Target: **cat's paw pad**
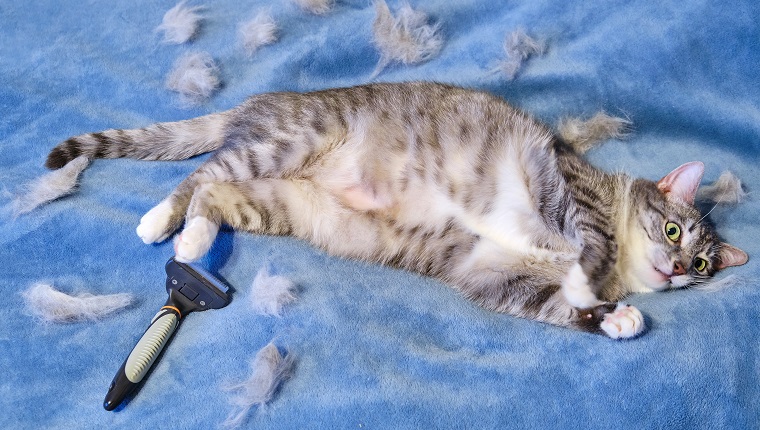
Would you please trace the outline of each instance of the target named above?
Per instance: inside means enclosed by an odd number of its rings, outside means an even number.
[[[581,265],[577,263],[571,267],[562,282],[562,291],[565,298],[569,304],[577,308],[586,309],[596,307],[602,303],[592,291],[588,282],[588,278],[583,271]]]
[[[187,224],[185,228],[175,241],[175,260],[182,262],[189,262],[196,261],[208,252],[214,241],[219,230],[219,226],[206,218],[198,216],[191,219]]]
[[[170,225],[171,217],[173,212],[171,204],[167,201],[163,201],[151,209],[141,218],[140,223],[136,229],[137,235],[142,239],[145,244],[149,244],[163,241],[171,234]]]
[[[639,310],[632,306],[619,304],[613,313],[605,314],[604,318],[600,326],[603,331],[610,337],[614,339],[625,338],[631,338],[641,333],[645,327],[643,316]]]

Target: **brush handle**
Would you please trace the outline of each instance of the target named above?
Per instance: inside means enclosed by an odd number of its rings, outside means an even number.
[[[104,408],[109,411],[115,409],[135,388],[143,379],[150,369],[180,323],[181,315],[178,309],[172,306],[164,306],[155,316],[146,330],[118,371],[111,384],[104,401]]]

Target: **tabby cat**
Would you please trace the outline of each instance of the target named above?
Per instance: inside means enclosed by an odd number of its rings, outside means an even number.
[[[221,224],[256,233],[301,237],[332,254],[404,268],[440,279],[486,309],[619,338],[634,337],[644,329],[643,317],[636,308],[616,303],[629,293],[655,291],[701,283],[723,268],[744,264],[748,257],[742,250],[721,242],[693,204],[704,169],[702,162],[686,163],[656,182],[596,170],[549,129],[494,95],[435,83],[372,84],[310,93],[273,93],[254,96],[229,111],[178,122],[156,124],[137,130],[109,130],[70,138],[51,150],[45,165],[56,170],[76,157],[180,160],[211,151],[217,151],[167,197],[143,217],[136,231],[145,243],[162,242],[185,223],[174,244],[178,261],[195,261],[209,251]]]

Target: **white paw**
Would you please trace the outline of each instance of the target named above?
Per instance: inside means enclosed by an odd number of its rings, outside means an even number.
[[[169,230],[169,225],[172,213],[172,205],[167,201],[163,201],[151,209],[141,218],[140,223],[136,229],[137,235],[142,239],[145,244],[149,244],[163,241],[173,232]]]
[[[612,313],[605,314],[604,318],[600,326],[603,331],[610,337],[614,339],[623,338],[630,338],[637,335],[643,331],[645,327],[643,316],[637,308],[628,305],[618,304],[616,310]]]
[[[219,226],[206,218],[198,216],[193,218],[186,224],[185,228],[175,241],[175,260],[182,262],[189,262],[196,261],[206,254],[211,247],[219,230]]]
[[[569,304],[577,308],[586,309],[592,308],[602,303],[591,290],[587,277],[578,263],[575,263],[568,272],[562,282],[562,291],[565,298]]]

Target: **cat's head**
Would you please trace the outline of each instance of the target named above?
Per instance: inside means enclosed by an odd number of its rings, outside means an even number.
[[[688,286],[705,282],[721,269],[746,263],[748,256],[744,251],[720,241],[715,232],[694,205],[695,196],[704,171],[704,165],[700,162],[691,162],[680,166],[656,183],[639,183],[635,212],[626,252],[629,258],[628,278],[635,290],[661,290]]]

